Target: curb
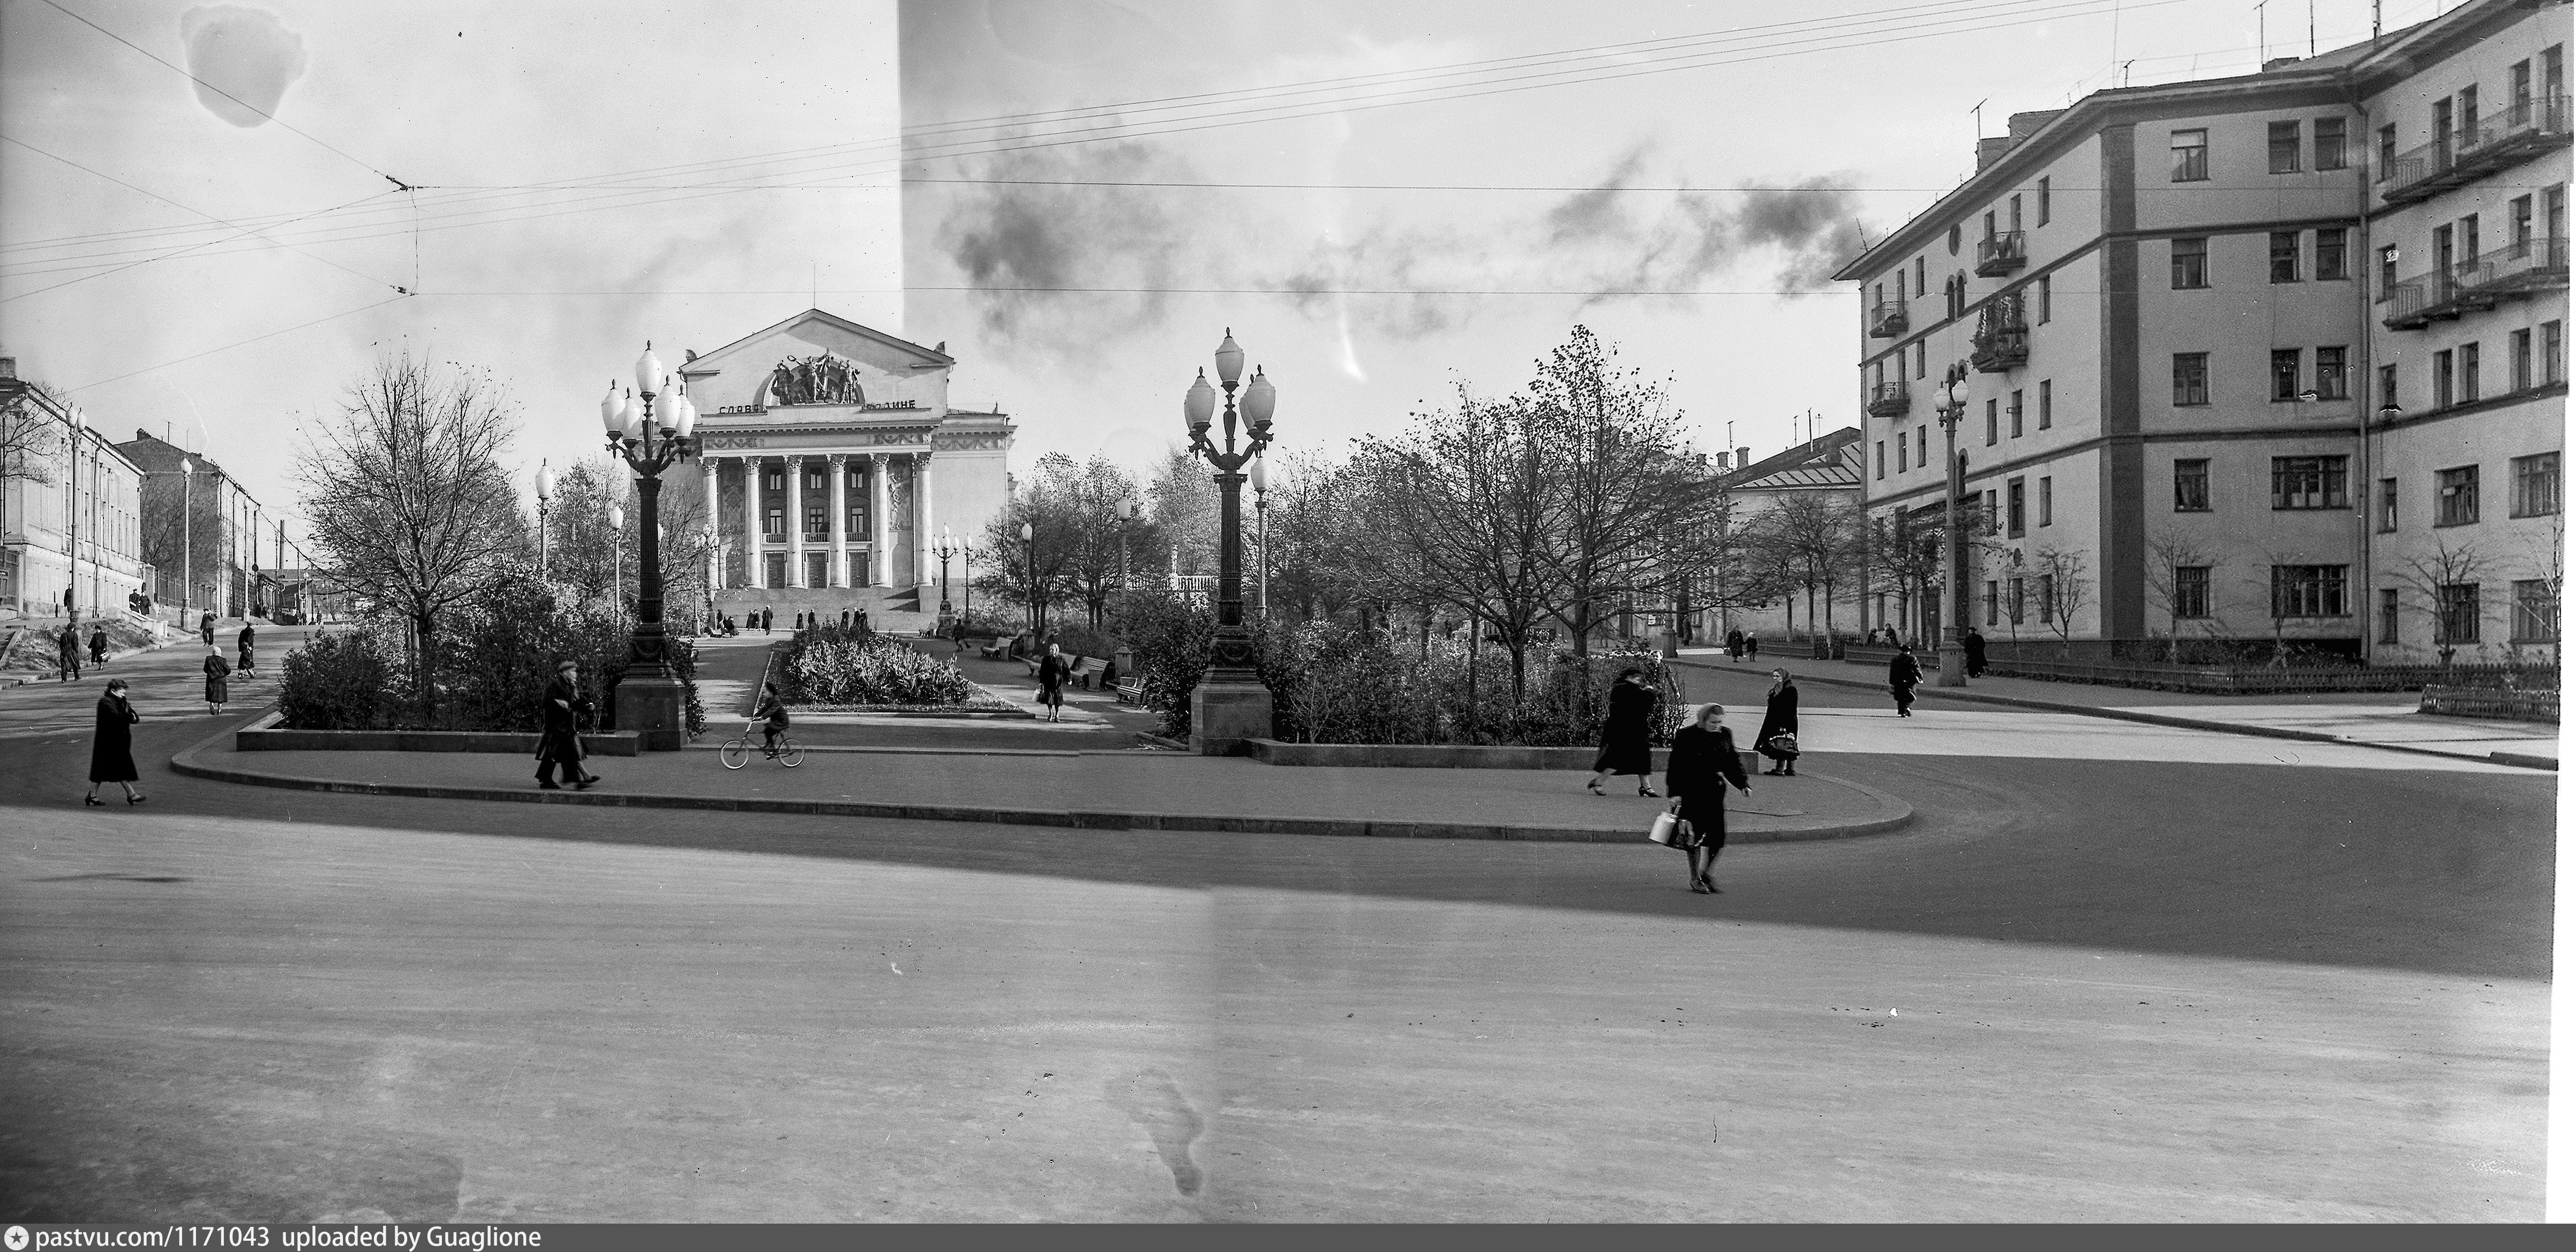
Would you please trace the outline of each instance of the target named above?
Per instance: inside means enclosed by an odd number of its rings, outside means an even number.
[[[2348,745],[2423,756],[2478,761],[2556,772],[2558,764],[2551,758],[2497,751],[2484,756],[2347,738],[2324,732],[2214,721],[2160,714],[1922,686],[1917,688],[1916,700],[1941,699],[2017,707],[2185,729],[2258,737]],[[1853,689],[1885,692],[1888,684],[1800,673],[1799,681]]]
[[[235,732],[227,729],[171,756],[169,765],[176,774],[236,784],[343,794],[550,804],[987,823],[1094,830],[1176,831],[1352,837],[1643,844],[1643,833],[1625,830],[1248,815],[1143,814],[860,801],[822,801],[565,791],[449,785],[362,782],[265,773],[200,764],[195,756]],[[1860,792],[1878,802],[1882,817],[1782,830],[1730,832],[1729,844],[1815,841],[1889,833],[1910,824],[1916,812],[1909,804],[1875,788],[1828,776],[1812,776]]]

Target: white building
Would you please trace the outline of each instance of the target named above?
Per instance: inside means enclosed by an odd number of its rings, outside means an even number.
[[[0,466],[0,616],[61,617],[74,605],[82,618],[125,612],[129,597],[148,586],[153,569],[141,560],[141,471],[93,426],[73,420],[76,412],[17,377],[15,359],[0,357],[0,401],[10,433],[7,464]]]

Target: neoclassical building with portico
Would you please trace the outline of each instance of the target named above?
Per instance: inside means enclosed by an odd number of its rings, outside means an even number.
[[[951,356],[811,308],[707,354],[690,353],[678,370],[698,411],[701,485],[719,536],[709,573],[718,607],[894,608],[893,593],[936,587],[940,564],[933,551],[943,530],[971,540],[1008,500],[1006,460],[1015,429],[1005,413],[952,411],[947,402]],[[917,608],[935,609],[935,589]]]

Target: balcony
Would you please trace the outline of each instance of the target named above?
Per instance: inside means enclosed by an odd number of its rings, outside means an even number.
[[[2477,121],[2383,162],[2377,176],[2383,200],[2390,204],[2412,204],[2571,143],[2569,98],[2565,97],[2524,101],[2510,107],[2501,117]]]
[[[1981,310],[1978,325],[1971,341],[1970,365],[1979,372],[2000,373],[2025,365],[2029,354],[2029,332],[2020,295],[2015,294],[1996,298]]]
[[[1907,383],[1902,380],[1879,383],[1869,389],[1866,410],[1872,417],[1890,417],[1905,414],[1910,408],[1910,396]]]
[[[1891,337],[1904,333],[1908,328],[1907,306],[1901,301],[1892,302],[1882,301],[1872,307],[1868,320],[1867,336],[1872,338]]]
[[[1985,277],[1997,277],[2006,276],[2022,268],[2027,260],[2023,231],[2015,230],[1987,237],[1979,242],[1976,274]]]
[[[2492,309],[2505,300],[2523,299],[2540,292],[2566,290],[2569,285],[2568,240],[2564,237],[2535,237],[2509,245],[2498,251],[2408,280],[2393,287],[2384,324],[2392,330],[2420,330],[2435,320],[2456,319],[2470,312]]]

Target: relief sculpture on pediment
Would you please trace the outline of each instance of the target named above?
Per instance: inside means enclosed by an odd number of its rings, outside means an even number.
[[[767,403],[771,405],[858,405],[866,403],[856,368],[851,362],[828,353],[809,357],[784,359],[774,368],[767,387]]]

